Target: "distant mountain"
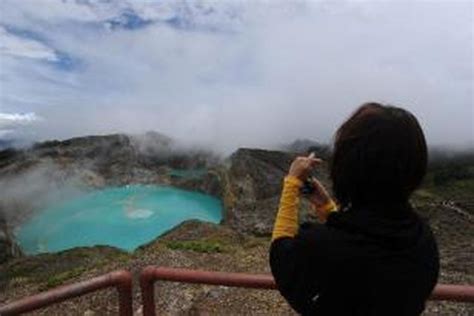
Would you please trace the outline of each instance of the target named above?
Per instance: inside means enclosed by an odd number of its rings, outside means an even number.
[[[16,141],[12,139],[0,139],[0,150],[7,149],[5,148],[10,148],[15,146]]]
[[[308,154],[314,152],[317,156],[325,159],[329,157],[330,153],[330,149],[329,145],[320,143],[309,139],[297,139],[291,143],[283,145],[278,149],[285,151],[297,153],[302,154]]]

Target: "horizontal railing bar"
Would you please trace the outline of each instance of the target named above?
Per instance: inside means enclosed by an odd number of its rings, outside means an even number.
[[[142,295],[144,316],[155,316],[154,289],[154,282],[159,281],[164,281],[202,284],[273,290],[277,288],[272,276],[268,274],[253,274],[218,272],[150,266],[142,270],[140,277],[140,284]],[[129,271],[121,270],[80,282],[63,286],[32,296],[4,305],[0,307],[0,315],[15,315],[35,310],[76,297],[102,289],[113,287],[117,289],[119,296],[119,315],[124,316],[129,316],[133,314],[132,303],[132,276]],[[474,286],[460,285],[449,285],[437,284],[429,300],[444,300],[462,302],[474,302]]]
[[[99,290],[111,287],[116,287],[119,295],[119,312],[120,316],[129,316],[133,315],[132,304],[132,276],[130,272],[125,270],[116,271],[87,280],[55,288],[51,290],[27,297],[0,307],[0,315],[4,316],[15,315],[32,311],[73,298],[81,296]]]
[[[469,302],[474,303],[474,286],[462,285],[454,285],[438,284],[433,291],[430,297],[430,300],[441,300],[461,302]]]
[[[277,288],[272,276],[268,274],[255,274],[237,273],[215,272],[208,271],[160,267],[150,266],[143,269],[140,278],[140,283],[142,295],[143,307],[143,316],[155,316],[154,285],[155,281],[165,281],[214,285],[260,289],[267,289],[272,290]],[[458,285],[448,285],[438,284],[435,288],[429,299],[432,300],[444,300],[462,302],[474,302],[474,286]]]
[[[160,267],[152,270],[153,276],[156,280],[177,282],[194,283],[235,287],[240,287],[260,289],[276,289],[276,285],[272,276],[264,274],[252,274],[236,273],[218,272],[198,270],[180,269]]]

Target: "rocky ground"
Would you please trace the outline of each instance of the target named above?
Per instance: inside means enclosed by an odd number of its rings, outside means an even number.
[[[15,259],[0,267],[0,304],[62,284],[66,284],[85,279],[117,269],[129,269],[134,273],[136,286],[138,272],[148,265],[152,265],[235,272],[260,273],[269,273],[268,258],[269,238],[241,234],[225,226],[189,220],[162,237],[141,248],[132,254],[125,253],[109,247],[79,248],[53,255],[45,255]],[[156,288],[156,305],[160,315],[295,315],[276,291],[239,289],[219,286],[188,285],[176,283],[157,283]],[[466,235],[459,234],[453,249],[444,232],[451,230],[445,225],[443,217],[450,216],[449,211],[441,209],[432,209],[432,217],[438,228],[436,232],[442,251],[443,260],[440,282],[447,283],[474,284],[472,265],[472,246],[468,242],[472,235],[472,224],[459,218],[459,223]],[[115,315],[117,311],[115,291],[103,291],[43,309],[33,315],[64,315],[66,309],[69,315]],[[474,306],[470,304],[438,302],[429,302],[425,315],[473,315]],[[134,310],[136,315],[141,315],[140,292],[134,291]],[[464,247],[460,252],[458,247]],[[452,254],[457,250],[458,255]]]
[[[138,290],[137,277],[140,270],[148,265],[179,267],[232,272],[269,273],[268,258],[269,236],[276,210],[282,177],[295,154],[276,151],[241,149],[223,162],[207,152],[196,151],[191,154],[172,150],[168,139],[153,134],[137,140],[121,135],[75,139],[70,141],[43,143],[28,152],[0,151],[0,187],[9,193],[9,204],[2,198],[0,210],[16,206],[12,201],[12,176],[20,174],[29,175],[18,184],[33,183],[48,177],[63,187],[74,179],[90,187],[136,183],[167,184],[212,194],[222,198],[224,206],[224,219],[221,225],[192,221],[186,222],[132,253],[128,253],[109,247],[77,248],[59,253],[14,258],[0,265],[0,304],[55,287],[85,279],[119,269],[127,269],[133,272]],[[426,185],[414,195],[413,202],[421,216],[429,220],[440,246],[442,270],[439,283],[474,284],[474,179],[456,179],[443,186],[433,184],[429,176]],[[277,291],[239,289],[224,287],[162,283],[156,285],[156,303],[161,315],[294,315]],[[44,315],[116,315],[116,292],[111,290],[96,293],[46,308],[33,314]],[[429,302],[425,315],[474,315],[474,304]],[[188,169],[205,168],[205,172],[198,177],[185,178],[173,176],[169,171],[173,169]],[[41,186],[28,190],[29,197],[52,188],[41,182]],[[134,310],[137,315],[141,314],[139,291],[135,291]],[[327,173],[323,165],[317,176],[327,184]],[[308,206],[303,204],[303,220],[308,219]],[[27,211],[21,216],[13,217],[14,221],[29,216]],[[1,224],[11,230],[12,222]],[[34,211],[34,206],[25,207]]]

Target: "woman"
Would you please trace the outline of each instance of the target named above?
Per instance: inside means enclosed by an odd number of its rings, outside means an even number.
[[[424,135],[416,118],[409,112],[400,108],[368,102],[361,107],[337,130],[330,172],[336,204],[315,178],[307,179],[312,169],[322,161],[313,157],[299,157],[292,164],[284,182],[280,205],[275,223],[270,252],[270,265],[279,290],[294,310],[304,315],[418,315],[424,310],[425,302],[438,280],[439,262],[437,246],[429,226],[420,219],[410,206],[409,197],[420,184],[427,168],[427,149]],[[303,224],[298,230],[298,207],[302,188],[309,180],[314,190],[308,197],[318,217],[324,224]]]

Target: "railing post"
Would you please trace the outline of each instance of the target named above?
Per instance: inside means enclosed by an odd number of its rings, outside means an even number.
[[[117,283],[117,290],[119,298],[119,316],[133,316],[133,303],[132,280],[132,274],[128,271],[117,271],[112,278],[116,279]]]
[[[153,266],[149,266],[142,270],[140,277],[140,286],[142,299],[143,309],[143,316],[156,316],[155,308],[154,293],[154,272],[156,268]]]

